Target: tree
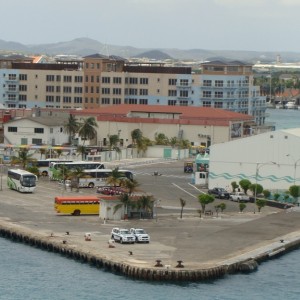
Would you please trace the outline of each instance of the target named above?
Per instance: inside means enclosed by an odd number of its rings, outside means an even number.
[[[235,182],[237,181],[233,181],[232,183],[231,181],[232,191],[235,192],[235,190],[240,186]]]
[[[278,200],[280,196],[280,194],[279,193],[275,193],[274,196],[273,196],[275,201],[279,201]]]
[[[135,180],[131,180],[127,178],[123,179],[121,179],[120,184],[123,188],[125,188],[127,192],[131,195],[135,192],[140,184]]]
[[[297,203],[298,201],[298,199],[296,198],[300,197],[300,186],[296,185],[293,185],[289,187],[289,191],[290,195],[294,198],[294,202]]]
[[[124,219],[127,219],[128,217],[128,206],[131,204],[132,200],[129,194],[130,193],[123,193],[119,196],[119,200],[122,202],[119,204],[114,206],[114,209],[113,214],[115,214],[117,210],[118,210],[122,207],[124,207]]]
[[[205,208],[207,204],[211,203],[215,200],[214,196],[207,194],[202,194],[198,196],[198,200],[201,205],[203,213],[205,213]]]
[[[37,160],[32,157],[33,155],[34,154],[29,154],[28,149],[20,149],[18,152],[18,156],[12,158],[12,163],[15,164],[21,164],[23,169],[26,169],[30,163],[32,163],[36,161]]]
[[[252,191],[252,192],[255,197],[263,192],[263,186],[259,184],[254,184],[256,183],[252,184],[249,187],[250,191]]]
[[[264,198],[269,198],[271,194],[272,193],[268,190],[263,190],[263,192],[262,192],[264,196]]]
[[[40,148],[39,151],[41,155],[40,154],[40,159],[42,159],[44,154],[44,156],[46,156],[47,150],[44,148]]]
[[[180,217],[182,220],[183,210],[186,204],[186,200],[185,200],[181,198],[180,197],[180,202],[181,208]]]
[[[221,210],[222,213],[226,208],[226,204],[224,203],[220,203],[219,206]]]
[[[153,201],[154,203],[153,196],[151,195],[143,195],[139,197],[137,201],[137,206],[140,210],[141,218],[142,216],[142,212],[152,212],[153,206]]]
[[[132,144],[135,145],[139,142],[137,141],[140,141],[141,140],[143,135],[140,129],[135,129],[131,132]]]
[[[75,187],[78,193],[79,189],[79,184],[80,178],[84,177],[86,174],[82,168],[78,167],[76,167],[76,168],[67,172],[67,178],[71,180],[71,188]]]
[[[69,134],[69,143],[72,144],[72,142],[74,139],[75,135],[78,131],[80,127],[80,123],[79,123],[74,115],[70,114],[68,120],[68,122],[64,125],[64,129],[67,134]]]
[[[239,209],[241,213],[243,212],[246,207],[246,204],[244,203],[239,203]]]
[[[247,192],[251,185],[251,182],[247,179],[242,179],[240,182],[239,180],[239,184],[243,190],[246,195],[247,193]]]
[[[83,145],[84,145],[86,140],[90,140],[94,139],[97,135],[97,132],[95,128],[99,127],[94,117],[87,117],[80,126],[78,132],[79,136],[83,139]]]
[[[80,155],[81,153],[82,160],[86,159],[85,158],[85,157],[87,150],[86,146],[82,145],[78,145],[80,146],[77,146],[77,151]]]
[[[155,136],[155,143],[158,145],[167,145],[169,144],[169,140],[167,136],[163,133],[156,133]]]
[[[116,187],[121,185],[122,181],[123,180],[124,180],[123,176],[124,175],[119,172],[119,168],[117,167],[114,169],[113,169],[110,176],[106,178],[106,183],[114,187],[115,190],[116,188]]]
[[[138,154],[141,152],[144,153],[147,151],[149,145],[150,146],[152,144],[151,141],[147,138],[143,137],[139,140],[138,140],[136,145]]]
[[[258,209],[258,213],[259,212],[261,211],[261,207],[262,209],[266,204],[266,200],[262,199],[257,199],[256,201],[256,205]]]
[[[58,149],[54,151],[57,153],[58,159],[60,157],[63,151],[60,149]]]

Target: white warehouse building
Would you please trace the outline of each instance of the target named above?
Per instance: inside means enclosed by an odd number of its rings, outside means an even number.
[[[208,182],[209,188],[218,187],[227,187],[231,188],[231,184],[234,180],[237,184],[241,179],[248,179],[253,183],[257,183],[263,186],[263,188],[273,191],[280,190],[288,190],[291,185],[300,185],[300,128],[281,130],[269,132],[241,139],[213,145],[210,148],[209,178]]]

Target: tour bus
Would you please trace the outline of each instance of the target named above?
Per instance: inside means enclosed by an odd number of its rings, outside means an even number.
[[[96,169],[94,170],[84,170],[85,175],[83,177],[79,178],[79,187],[87,187],[91,188],[98,187],[107,186],[106,182],[108,177],[111,176],[113,170],[111,169]],[[133,179],[133,174],[131,171],[127,170],[122,170],[118,170],[119,175],[120,173],[121,178],[126,178],[132,181]]]
[[[99,206],[100,201],[98,197],[92,195],[90,196],[69,196],[61,197],[59,196],[55,197],[55,205],[54,205],[56,213],[61,214],[70,214],[76,216],[78,216],[82,214],[88,214],[99,215],[100,204]]]
[[[74,162],[71,160],[65,160],[53,158],[48,158],[50,159],[44,159],[38,160],[32,163],[39,168],[39,174],[42,176],[47,176],[49,175],[49,171],[50,163],[52,162],[56,163],[63,162]]]
[[[100,162],[77,161],[76,161],[74,162],[61,162],[55,163],[57,162],[51,162],[49,168],[49,175],[50,179],[54,180],[58,180],[62,179],[62,175],[61,168],[64,167],[70,170],[80,169],[84,170],[99,169],[104,169],[104,164]]]
[[[32,193],[35,189],[36,187],[37,177],[36,175],[24,170],[18,169],[9,169],[8,172],[7,184],[10,189],[25,193]]]

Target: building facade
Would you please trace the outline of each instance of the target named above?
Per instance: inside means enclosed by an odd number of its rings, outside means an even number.
[[[146,105],[210,107],[233,111],[253,116],[256,124],[263,125],[265,120],[266,102],[264,97],[260,96],[259,87],[253,85],[253,79],[252,66],[241,62],[232,62],[228,63],[217,61],[202,64],[202,72],[193,72],[191,67],[168,67],[161,63],[130,63],[122,58],[113,56],[108,57],[98,54],[85,56],[82,60],[68,61],[58,61],[54,63],[27,63],[16,62],[0,69],[0,104],[7,108],[31,108],[36,107],[47,108],[73,108],[91,109],[108,106],[125,104]]]

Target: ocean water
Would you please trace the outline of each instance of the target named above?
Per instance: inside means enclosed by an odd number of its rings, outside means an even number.
[[[0,300],[92,300],[101,299],[106,300],[116,299],[171,300],[183,299],[188,300],[199,299],[204,300],[209,299],[236,300],[284,299],[293,300],[300,299],[300,286],[299,282],[300,274],[300,249],[293,251],[278,258],[262,263],[255,273],[228,275],[221,279],[199,283],[180,283],[148,282],[140,281],[109,273],[91,266],[48,252],[0,238]],[[267,122],[276,122],[276,129],[282,129],[300,127],[300,111],[270,109]]]

